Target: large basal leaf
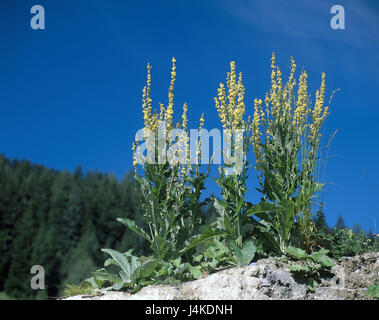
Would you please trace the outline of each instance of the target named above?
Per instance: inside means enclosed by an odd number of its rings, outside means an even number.
[[[133,256],[131,257],[130,266],[130,270],[132,274],[135,270],[137,270],[141,265],[142,264],[138,261],[137,257]]]
[[[286,253],[287,253],[293,257],[300,260],[303,260],[307,258],[307,255],[305,251],[299,248],[294,247],[290,246],[286,248]]]
[[[243,265],[243,255],[241,249],[234,240],[231,240],[229,243],[232,248],[235,255],[236,256],[238,265],[241,266],[242,263]]]
[[[110,255],[117,264],[126,275],[129,279],[130,278],[132,274],[131,272],[131,268],[129,262],[125,256],[121,253],[115,250],[111,249],[102,249],[100,250]]]
[[[113,284],[122,282],[122,279],[116,275],[114,274],[108,273],[105,269],[101,269],[94,272],[94,279],[96,283],[107,281],[111,282]]]
[[[324,266],[325,267],[331,268],[332,267],[335,265],[335,262],[330,258],[323,253],[321,252],[313,252],[309,257],[314,261]]]
[[[250,240],[245,242],[241,251],[242,253],[243,258],[241,266],[247,266],[253,259],[257,250],[257,249],[253,241]]]
[[[117,218],[117,221],[123,224],[129,228],[148,241],[151,242],[151,240],[148,234],[140,227],[136,225],[135,221],[132,220],[127,218]]]
[[[293,266],[289,266],[289,270],[293,272],[303,272],[308,273],[310,271],[309,267],[308,267],[304,265],[291,265]]]
[[[141,265],[140,278],[146,278],[154,271],[158,264],[159,263],[158,260],[154,259],[148,259]]]
[[[131,274],[130,278],[132,282],[132,283],[136,283],[139,278],[140,278],[141,264],[137,259],[137,257],[133,256],[131,258],[130,266],[130,270]]]
[[[124,283],[122,282],[117,282],[119,283],[115,283],[112,287],[112,290],[116,290],[117,291],[121,289],[124,285]]]
[[[91,277],[86,279],[82,282],[86,282],[90,284],[93,288],[98,289],[99,287],[94,278],[95,277]]]

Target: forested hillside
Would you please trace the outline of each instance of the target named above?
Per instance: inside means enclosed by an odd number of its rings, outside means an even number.
[[[0,290],[14,298],[44,298],[61,296],[66,283],[75,284],[90,276],[92,272],[103,265],[105,257],[100,248],[115,248],[123,252],[132,247],[139,255],[146,252],[146,244],[132,232],[128,232],[125,227],[116,221],[116,217],[128,217],[139,220],[138,198],[135,191],[131,173],[126,175],[121,182],[114,175],[95,173],[84,174],[80,165],[73,174],[67,171],[59,172],[40,165],[34,165],[27,161],[9,160],[0,154]],[[33,276],[30,272],[32,265],[43,265],[46,275],[46,290],[31,290],[30,280]]]

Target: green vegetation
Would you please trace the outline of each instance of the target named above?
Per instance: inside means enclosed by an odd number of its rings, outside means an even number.
[[[317,283],[320,278],[320,276],[324,274],[328,275],[331,267],[335,266],[335,262],[330,258],[326,255],[330,252],[325,249],[321,249],[316,252],[312,252],[312,254],[308,254],[303,250],[298,248],[292,247],[287,247],[286,252],[289,256],[298,262],[294,264],[289,267],[290,271],[294,273],[298,280],[302,280],[306,282],[311,291],[315,290]]]
[[[13,300],[12,297],[11,297],[7,294],[4,292],[0,292],[0,300]]]
[[[375,285],[371,285],[367,290],[367,295],[371,296],[377,299],[379,299],[379,284],[373,284]]]
[[[82,282],[78,285],[71,285],[67,284],[66,288],[64,290],[64,297],[68,297],[78,295],[87,295],[92,293],[93,292],[93,288],[92,287],[89,283],[85,282]]]
[[[58,172],[39,165],[33,165],[28,161],[9,160],[0,154],[0,255],[0,291],[4,291],[10,296],[17,299],[32,299],[62,296],[66,284],[77,285],[103,264],[106,254],[101,254],[101,247],[111,247],[123,251],[133,248],[139,254],[145,254],[148,248],[135,234],[125,234],[123,226],[115,220],[119,217],[139,219],[140,211],[133,181],[129,173],[121,182],[111,175],[96,173],[83,174],[80,167],[72,174],[68,172]],[[31,290],[30,283],[31,275],[30,270],[33,265],[44,265],[46,290]]]
[[[88,281],[95,288],[136,291],[145,285],[177,282],[191,280],[233,265],[244,266],[261,257],[275,256],[298,261],[291,266],[291,271],[308,283],[310,289],[314,290],[321,275],[326,274],[335,263],[331,257],[377,249],[377,241],[372,241],[363,232],[358,235],[346,229],[340,216],[337,227],[332,231],[325,224],[325,218],[320,207],[317,217],[312,217],[312,205],[316,194],[324,185],[317,181],[316,167],[320,165],[320,153],[321,129],[328,114],[329,106],[324,107],[325,91],[325,76],[323,72],[320,90],[316,90],[316,98],[313,108],[307,90],[307,74],[304,70],[299,77],[297,95],[295,91],[296,81],[294,77],[296,66],[293,58],[288,82],[283,86],[281,70],[275,64],[275,55],[272,56],[271,91],[265,95],[266,111],[262,107],[262,101],[256,99],[254,116],[245,120],[244,88],[241,72],[237,78],[235,63],[231,62],[225,85],[221,83],[215,103],[223,128],[229,132],[230,147],[223,151],[224,157],[229,155],[232,161],[219,166],[218,175],[214,180],[221,189],[221,199],[213,196],[200,202],[201,194],[210,170],[202,172],[199,164],[202,140],[198,140],[195,165],[190,161],[187,116],[188,107],[185,102],[180,122],[173,123],[174,111],[174,85],[176,78],[175,58],[172,67],[167,107],[160,103],[160,112],[153,110],[150,95],[151,84],[150,65],[148,65],[147,86],[143,89],[144,143],[155,142],[152,146],[153,161],[142,164],[143,175],[135,174],[141,201],[143,224],[138,225],[134,220],[121,218],[116,219],[150,244],[151,256],[134,256],[131,251],[123,253],[110,249],[102,249],[112,256]],[[246,201],[248,171],[250,167],[247,155],[251,146],[255,154],[256,164],[262,198],[260,203],[256,204]],[[159,162],[162,149],[173,144],[172,137],[168,131],[159,131],[163,122],[167,129],[180,128],[181,132],[174,141],[179,146],[169,160],[164,163]],[[206,215],[202,215],[201,208],[211,202],[216,213],[214,219],[206,219]],[[133,144],[133,164],[137,166],[138,148]],[[105,268],[111,265],[118,265],[118,272]],[[203,115],[199,124],[201,129],[204,122]]]
[[[245,266],[261,258],[274,256],[293,261],[291,271],[308,283],[313,291],[321,275],[327,274],[334,263],[332,259],[372,251],[379,251],[379,238],[370,233],[366,235],[357,224],[353,230],[346,228],[341,215],[334,229],[327,226],[321,204],[316,216],[312,214],[317,194],[323,187],[316,174],[316,168],[320,166],[321,129],[328,114],[329,106],[324,107],[325,89],[325,73],[321,77],[321,87],[316,91],[314,105],[307,91],[307,74],[304,70],[296,83],[295,76],[296,65],[292,58],[288,82],[283,85],[282,74],[272,55],[271,88],[264,100],[266,106],[264,111],[261,99],[255,99],[253,115],[245,118],[244,87],[241,73],[237,76],[234,61],[230,65],[225,85],[221,83],[215,103],[223,128],[229,132],[230,148],[223,151],[230,161],[219,166],[217,177],[213,177],[220,190],[220,197],[212,196],[203,200],[202,194],[210,173],[211,160],[209,165],[200,165],[202,137],[196,141],[196,162],[190,161],[188,122],[187,116],[188,106],[184,103],[181,118],[174,124],[174,86],[176,78],[176,67],[173,59],[167,106],[160,104],[160,111],[152,110],[150,65],[148,65],[147,85],[143,90],[143,108],[144,119],[143,142],[154,141],[153,161],[142,164],[141,173],[129,174],[121,181],[109,174],[93,173],[83,174],[80,167],[72,174],[66,171],[59,172],[24,161],[11,161],[0,155],[0,255],[0,282],[1,298],[41,299],[80,294],[90,294],[99,289],[137,291],[148,284],[166,284],[192,280],[231,266]],[[249,172],[253,169],[247,158],[251,150],[255,156],[255,168],[259,181],[260,203],[252,203],[246,200],[249,191],[246,185]],[[46,273],[46,290],[32,290],[30,286],[30,268],[34,265],[43,265]],[[159,146],[171,147],[178,145],[168,161],[162,162]],[[138,149],[133,143],[133,165],[137,165]],[[169,130],[175,128],[182,130],[173,140]],[[372,286],[366,293],[377,297],[377,286]],[[204,114],[200,120],[200,130],[204,125]],[[160,130],[162,122],[168,130]]]

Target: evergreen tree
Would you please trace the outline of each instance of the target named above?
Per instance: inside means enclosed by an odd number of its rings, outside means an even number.
[[[335,226],[336,229],[341,229],[346,228],[345,223],[343,219],[341,214],[339,214],[336,225]]]
[[[317,214],[314,220],[315,225],[318,230],[323,231],[329,232],[330,230],[330,229],[327,224],[325,219],[325,215],[321,207],[317,212]]]
[[[60,172],[38,165],[34,165],[26,160],[9,160],[0,154],[0,291],[5,291],[9,296],[26,299],[35,298],[57,297],[62,295],[65,284],[72,284],[89,277],[96,269],[102,267],[106,257],[99,249],[104,248],[112,248],[123,252],[134,247],[136,254],[147,254],[150,249],[145,241],[116,221],[117,217],[127,217],[140,222],[141,218],[137,194],[131,173],[127,173],[120,182],[115,176],[96,172],[84,174],[82,169],[79,165],[72,174],[67,171]],[[45,280],[46,290],[31,290],[30,281],[33,276],[30,272],[32,265],[42,265],[45,270]]]
[[[352,229],[352,230],[355,234],[359,234],[361,232],[361,228],[360,224],[356,223],[355,223]]]

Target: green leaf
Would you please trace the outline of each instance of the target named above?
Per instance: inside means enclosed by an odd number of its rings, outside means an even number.
[[[93,288],[97,289],[99,288],[98,285],[95,280],[94,277],[89,277],[91,278],[88,278],[82,281],[85,282],[86,282],[90,284]]]
[[[257,248],[254,243],[254,242],[250,240],[245,242],[241,251],[242,253],[243,258],[242,265],[240,266],[245,266],[249,264],[253,259],[257,250]]]
[[[307,255],[305,251],[299,248],[294,247],[290,246],[288,247],[287,247],[285,251],[290,255],[295,258],[301,260],[303,260],[307,258]]]
[[[230,240],[230,245],[234,251],[235,254],[237,259],[238,265],[241,267],[246,266],[250,263],[254,256],[256,252],[256,247],[253,241],[248,241],[244,244],[242,249],[240,248],[234,240]]]
[[[173,265],[177,268],[180,266],[181,262],[181,258],[179,257],[171,261]]]
[[[240,214],[240,211],[244,203],[244,198],[241,198],[235,211],[236,214]]]
[[[230,241],[230,246],[231,246],[234,252],[238,265],[242,266],[241,265],[241,264],[243,261],[243,257],[242,252],[237,243],[233,240]]]
[[[100,250],[110,255],[117,264],[121,269],[123,271],[124,271],[127,277],[130,278],[132,274],[131,269],[129,262],[125,256],[121,253],[115,250],[111,249],[102,249]]]
[[[155,269],[158,265],[159,261],[155,259],[149,259],[145,261],[141,266],[140,278],[147,278]]]
[[[368,293],[366,294],[375,298],[379,299],[379,284],[376,284],[369,286],[366,293]]]
[[[132,220],[127,218],[117,218],[117,221],[123,224],[127,227],[132,230],[145,239],[150,242],[151,242],[151,240],[148,234],[140,227],[136,225],[135,221]]]
[[[124,283],[122,282],[117,282],[119,283],[115,283],[112,287],[112,290],[116,290],[116,291],[121,289],[123,287]]]
[[[227,203],[221,200],[216,198],[214,202],[214,207],[216,210],[220,215],[222,218],[225,214],[226,216],[226,208],[228,207]]]
[[[108,281],[112,283],[112,284],[117,283],[122,283],[122,279],[116,275],[114,274],[108,273],[105,269],[101,269],[94,272],[94,279],[96,283],[104,281]]]
[[[226,215],[224,217],[220,218],[226,231],[229,235],[230,236],[234,236],[235,230],[234,232],[234,227],[231,220],[232,220],[232,218]]]
[[[247,215],[255,215],[259,218],[261,218],[261,217],[257,215],[260,213],[272,212],[276,212],[278,210],[278,206],[274,203],[266,202],[262,202],[258,204],[253,206],[252,208],[247,211]]]
[[[218,236],[222,236],[227,234],[224,230],[212,229],[211,227],[207,229],[204,232],[199,235],[194,236],[190,239],[190,243],[178,253],[183,254],[189,250],[205,242],[214,237]]]
[[[175,271],[175,272],[177,275],[181,275],[187,270],[190,265],[189,263],[183,263],[179,265]]]
[[[200,254],[193,257],[194,262],[200,262],[203,258],[203,254]]]
[[[315,279],[311,278],[309,278],[308,281],[308,288],[313,292],[315,292],[317,288],[317,283]]]
[[[189,268],[189,270],[193,277],[196,279],[200,278],[202,276],[201,267],[199,266],[194,266],[190,265]]]
[[[330,268],[334,266],[335,264],[335,262],[330,258],[323,253],[319,251],[320,252],[313,252],[309,257],[314,261],[321,264],[322,266]]]
[[[159,255],[158,257],[159,259],[163,259],[170,248],[167,240],[165,237],[161,237],[157,235],[154,237],[154,241],[152,242],[150,247]]]
[[[289,266],[289,270],[295,272],[303,272],[308,273],[310,271],[309,267],[302,265],[297,265],[299,264],[295,265]]]

